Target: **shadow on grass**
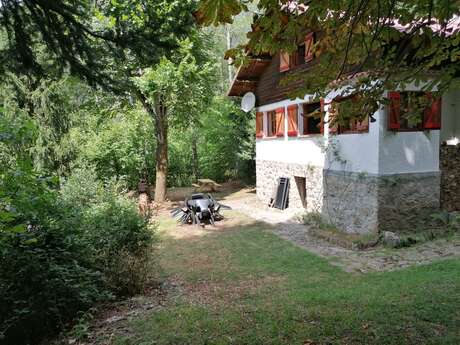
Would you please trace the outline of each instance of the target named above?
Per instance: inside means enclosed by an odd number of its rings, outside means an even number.
[[[160,254],[163,267],[167,275],[181,286],[181,293],[169,307],[132,323],[136,335],[116,339],[115,344],[351,344],[458,344],[460,340],[460,260],[448,260],[398,271],[363,275],[346,273],[319,257],[297,247],[273,234],[265,223],[235,217],[213,228],[179,228],[163,220],[163,244]]]

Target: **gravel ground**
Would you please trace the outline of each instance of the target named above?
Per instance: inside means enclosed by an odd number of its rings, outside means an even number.
[[[253,189],[245,189],[222,198],[222,202],[235,210],[258,221],[262,221],[271,224],[275,234],[315,254],[329,259],[331,263],[340,267],[348,272],[359,272],[363,273],[375,271],[389,271],[415,265],[426,264],[440,259],[460,257],[460,236],[456,236],[445,239],[439,239],[418,244],[407,248],[391,249],[379,247],[363,251],[356,251],[340,247],[310,235],[308,226],[300,224],[299,217],[302,213],[302,209],[288,209],[283,211],[270,208],[258,201]]]

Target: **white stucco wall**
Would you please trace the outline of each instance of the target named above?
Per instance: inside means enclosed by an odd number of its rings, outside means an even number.
[[[398,132],[394,133],[386,130],[386,120],[383,125],[381,123],[381,133],[379,149],[379,175],[403,173],[439,172],[439,130],[433,130],[421,132]]]
[[[285,121],[285,136],[281,138],[273,138],[257,139],[256,148],[256,159],[318,166],[333,170],[381,175],[407,173],[439,172],[439,144],[441,139],[451,138],[457,136],[460,140],[460,91],[453,91],[443,96],[442,111],[442,131],[436,130],[412,132],[393,132],[387,130],[387,109],[383,108],[374,114],[375,122],[370,123],[368,133],[334,135],[329,138],[327,121],[328,117],[326,104],[325,136],[287,137],[287,115]],[[264,106],[256,110],[264,112],[291,105],[305,102],[313,97],[307,94],[304,99],[288,100]],[[404,90],[413,91],[420,90],[420,86],[408,85]],[[327,105],[334,95],[325,99]],[[266,130],[266,118],[264,118],[264,125]]]
[[[295,163],[323,167],[325,159],[324,147],[325,143],[325,138],[321,135],[316,135],[292,137],[287,137],[288,119],[285,115],[285,136],[278,138],[271,138],[257,139],[256,146],[256,159],[274,161],[286,163]],[[300,104],[309,100],[311,96],[307,95],[304,99],[297,99],[292,101],[288,100],[281,102],[274,103],[269,105],[258,108],[257,111],[264,111],[264,132],[267,133],[267,119],[266,112],[285,106],[285,112],[287,115],[287,106],[294,104]]]
[[[378,121],[373,123],[369,122],[369,131],[366,133],[344,134],[329,136],[327,123],[328,119],[328,106],[326,106],[326,121],[325,132],[328,139],[328,146],[325,167],[330,170],[343,171],[362,173],[379,174],[379,168],[378,151],[379,134]],[[329,104],[335,95],[326,99],[324,103]],[[378,111],[374,116],[377,119],[379,115]]]
[[[441,141],[451,140],[457,138],[460,142],[460,90],[452,90],[443,95],[442,102],[442,126],[440,136]]]
[[[282,162],[287,163],[294,163],[324,167],[324,159],[325,155],[322,149],[324,142],[324,138],[321,136],[311,136],[313,137],[281,138],[258,139],[256,146],[256,159]]]

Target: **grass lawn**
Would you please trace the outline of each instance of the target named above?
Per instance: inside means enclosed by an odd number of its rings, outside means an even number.
[[[195,230],[188,236],[188,228],[177,229],[173,220],[165,218],[161,220],[161,232],[163,240],[160,253],[165,276],[179,283],[179,293],[175,293],[167,307],[132,322],[133,335],[116,339],[116,345],[165,344],[416,344],[460,344],[460,258],[392,272],[363,274],[349,274],[325,260],[273,235],[266,224],[253,222],[234,212],[233,217],[240,221],[229,221],[219,230]]]

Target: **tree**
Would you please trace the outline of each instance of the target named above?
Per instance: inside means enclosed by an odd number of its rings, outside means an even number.
[[[205,108],[212,96],[214,68],[213,62],[209,61],[203,37],[196,34],[190,39],[181,40],[179,48],[172,57],[163,57],[158,65],[144,70],[142,76],[135,78],[139,92],[139,96],[146,111],[152,118],[155,124],[156,146],[156,170],[155,201],[160,202],[164,201],[166,197],[168,166],[168,131],[170,125],[186,127],[192,125],[194,121],[198,121],[200,112]]]
[[[314,53],[318,62],[312,68],[310,73],[301,75],[305,86],[298,94],[313,93],[324,94],[340,85],[343,80],[354,76],[357,81],[348,91],[359,90],[369,96],[360,98],[363,106],[369,115],[373,113],[379,102],[383,102],[383,90],[391,89],[403,84],[413,82],[422,84],[427,91],[437,88],[440,92],[459,86],[460,66],[460,35],[458,27],[459,23],[460,7],[458,1],[418,0],[401,1],[397,0],[387,0],[371,1],[367,0],[325,1],[258,1],[258,14],[254,18],[253,29],[249,35],[249,42],[245,45],[227,52],[228,56],[235,58],[239,64],[246,63],[248,55],[273,54],[281,50],[292,52],[303,39],[308,30],[318,32]],[[201,0],[198,18],[206,25],[231,22],[233,16],[246,9],[248,1],[232,0]]]
[[[4,36],[0,40],[0,75],[8,71],[18,75],[29,75],[37,79],[57,73],[69,73],[79,77],[93,85],[101,85],[107,88],[120,91],[129,88],[131,78],[139,68],[150,66],[159,61],[159,57],[177,45],[177,37],[182,38],[188,34],[193,24],[192,12],[195,5],[193,0],[178,1],[170,0],[145,1],[141,0],[104,0],[100,1],[86,0],[0,0],[0,33]]]

